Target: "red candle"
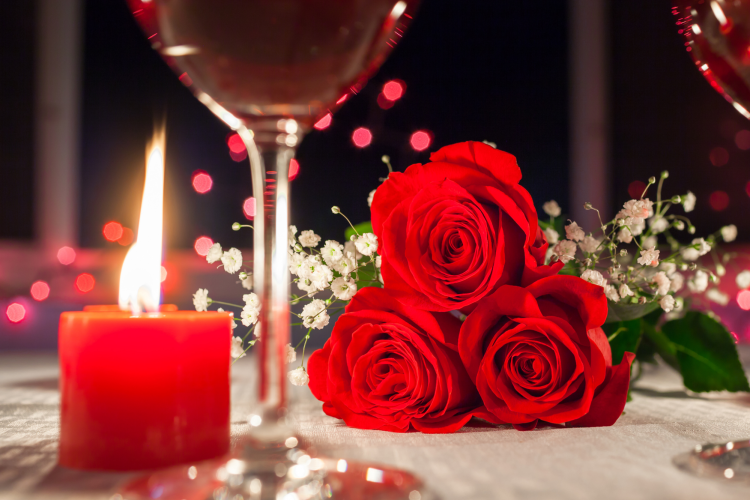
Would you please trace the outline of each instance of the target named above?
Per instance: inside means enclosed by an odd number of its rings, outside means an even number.
[[[229,452],[230,352],[232,315],[228,313],[184,311],[145,313],[134,316],[128,311],[105,311],[64,312],[60,319],[59,339],[61,407],[61,424],[59,464],[71,468],[109,470],[131,470],[155,468],[217,457]]]

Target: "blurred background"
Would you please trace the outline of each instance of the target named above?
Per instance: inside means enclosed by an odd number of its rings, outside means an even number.
[[[669,169],[667,196],[692,190],[699,200],[692,218],[702,236],[733,222],[739,228],[738,249],[750,240],[750,126],[703,78],[687,53],[667,0],[547,0],[543,2],[425,0],[407,35],[370,83],[337,113],[329,127],[306,135],[297,155],[299,170],[292,184],[292,221],[300,230],[313,229],[327,239],[343,239],[345,221],[329,212],[334,203],[356,223],[370,219],[366,196],[388,172],[380,157],[388,155],[396,171],[429,160],[429,153],[449,144],[467,140],[490,141],[519,158],[525,185],[538,205],[552,198],[575,220],[593,223],[580,207],[588,200],[611,216],[628,199],[639,195],[647,178]],[[0,349],[56,349],[58,313],[91,304],[116,303],[121,263],[137,229],[146,150],[156,120],[167,118],[165,213],[164,301],[191,309],[191,296],[198,287],[210,289],[212,298],[235,301],[243,291],[237,279],[206,263],[202,256],[212,242],[249,250],[253,234],[231,231],[231,223],[247,221],[244,205],[252,190],[246,154],[234,146],[229,130],[192,96],[150,46],[122,0],[4,0],[0,22],[0,96],[0,310]],[[749,264],[741,256],[725,278],[732,299],[727,306],[711,305],[740,339],[750,338],[750,315],[735,298],[734,275]],[[371,132],[371,143],[359,142],[352,134],[362,126]],[[326,335],[319,335],[313,344],[321,345]]]

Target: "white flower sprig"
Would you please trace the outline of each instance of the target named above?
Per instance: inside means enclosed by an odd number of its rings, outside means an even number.
[[[720,304],[727,304],[726,295],[715,288],[709,288],[710,283],[717,284],[726,271],[724,264],[730,263],[731,254],[719,254],[719,241],[732,242],[737,238],[737,227],[729,224],[706,238],[694,238],[688,245],[680,244],[672,233],[676,231],[685,231],[692,236],[696,229],[686,216],[669,214],[669,208],[681,205],[686,214],[694,210],[697,198],[692,192],[666,199],[662,198],[663,182],[670,175],[665,170],[659,178],[655,203],[645,196],[650,186],[657,183],[654,177],[650,178],[640,198],[627,201],[614,219],[606,223],[599,219],[600,228],[593,233],[587,233],[573,220],[564,227],[565,239],[559,240],[560,235],[554,227],[555,218],[561,215],[559,205],[553,200],[545,203],[542,210],[550,216],[549,222],[539,221],[550,246],[547,257],[550,262],[560,261],[566,264],[571,272],[596,285],[602,286],[609,301],[624,304],[645,304],[655,302],[666,312],[680,309],[683,300],[674,296],[685,284],[692,293],[705,293],[705,297]],[[750,271],[743,271],[737,275],[737,287],[742,288],[750,287]],[[710,268],[700,263],[699,258],[711,253],[714,265]],[[636,252],[620,246],[634,243]],[[583,208],[599,212],[589,202]],[[692,272],[687,281],[683,272]],[[666,244],[660,244],[660,238],[664,238]]]

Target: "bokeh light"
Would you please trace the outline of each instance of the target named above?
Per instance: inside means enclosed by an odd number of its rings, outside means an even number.
[[[711,193],[709,197],[709,204],[714,211],[722,211],[727,209],[729,205],[730,199],[727,193],[723,191],[718,190]]]
[[[210,191],[212,187],[213,183],[211,176],[206,172],[201,170],[197,170],[193,173],[192,180],[192,184],[196,192],[200,194],[204,194]]]
[[[16,323],[20,322],[25,318],[26,312],[24,306],[18,303],[12,303],[7,307],[6,311],[6,315],[11,322]]]
[[[725,148],[721,147],[717,147],[712,149],[709,155],[710,162],[716,167],[720,167],[727,164],[729,160],[729,153]]]
[[[76,278],[75,285],[78,290],[83,293],[87,293],[91,291],[94,287],[95,281],[94,277],[90,274],[86,273],[82,273]]]
[[[57,253],[57,257],[59,262],[64,265],[68,265],[72,264],[75,260],[76,256],[76,253],[71,247],[65,246],[59,249]]]
[[[354,144],[358,147],[362,148],[366,147],[370,145],[372,141],[372,134],[369,129],[364,127],[360,127],[355,130],[352,135],[352,140]]]
[[[45,282],[40,280],[33,283],[30,289],[30,293],[33,299],[40,301],[47,299],[50,293],[50,289],[49,285]]]
[[[161,266],[161,273],[160,282],[162,282],[163,283],[166,279],[168,274],[166,268],[163,266]]]
[[[103,234],[106,240],[111,242],[115,242],[119,240],[123,235],[123,227],[119,222],[112,221],[105,224],[103,228]]]
[[[197,254],[205,257],[208,253],[210,248],[214,243],[212,239],[206,236],[201,236],[195,240],[194,247]]]
[[[410,143],[413,149],[417,151],[423,151],[429,147],[431,142],[431,137],[429,133],[425,131],[418,131],[413,133],[410,139]]]
[[[747,195],[750,196],[750,181],[747,182],[745,189]]]
[[[323,130],[327,128],[331,125],[332,121],[332,113],[328,113],[324,116],[314,124],[314,128],[317,130]]]
[[[129,228],[123,226],[123,231],[122,236],[118,239],[117,243],[123,246],[127,246],[131,245],[134,239],[134,232]]]
[[[383,86],[382,93],[387,100],[393,101],[397,100],[403,96],[405,85],[401,82],[394,80],[388,82]]]
[[[643,193],[646,188],[646,183],[639,180],[637,180],[630,183],[628,187],[628,193],[631,198],[636,199],[640,199]]]
[[[295,179],[298,175],[300,170],[300,166],[298,161],[296,159],[292,159],[290,162],[288,177],[289,181],[291,181]]]
[[[233,133],[229,135],[227,140],[227,144],[231,152],[236,153],[240,153],[246,150],[244,143],[238,133]]]
[[[247,157],[247,152],[244,148],[242,151],[238,152],[234,152],[230,150],[229,153],[232,160],[236,162],[240,162],[244,161]]]
[[[737,132],[734,138],[736,146],[742,150],[746,150],[750,149],[750,130],[741,130]]]
[[[739,306],[744,310],[750,310],[750,290],[741,290],[737,295],[736,300]]]
[[[383,93],[379,93],[377,98],[376,101],[379,107],[384,110],[387,110],[391,108],[395,105],[395,101],[388,100],[384,95]]]
[[[254,197],[248,197],[243,203],[243,212],[246,218],[251,220],[255,217],[257,209],[256,208],[256,202]]]
[[[739,336],[734,332],[730,332],[730,336],[731,335],[733,339],[736,344],[739,343]]]

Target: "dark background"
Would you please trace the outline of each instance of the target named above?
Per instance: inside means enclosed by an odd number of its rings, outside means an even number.
[[[517,156],[524,173],[523,183],[539,206],[552,197],[568,209],[568,141],[567,4],[561,0],[538,2],[425,0],[406,37],[367,87],[338,112],[330,128],[307,136],[297,154],[302,171],[293,183],[292,220],[300,229],[314,229],[326,238],[342,238],[345,222],[329,213],[335,203],[356,222],[369,219],[366,197],[386,171],[379,157],[389,154],[396,169],[428,160],[428,152],[416,153],[408,145],[411,132],[424,128],[435,134],[431,150],[463,140],[489,140]],[[105,222],[115,219],[130,227],[137,226],[145,147],[155,120],[166,115],[168,132],[166,206],[167,244],[173,248],[189,248],[197,236],[207,235],[227,246],[250,247],[250,237],[230,231],[231,222],[244,220],[241,202],[252,193],[248,166],[230,159],[225,141],[229,130],[199,103],[152,50],[121,0],[90,0],[86,2],[81,153],[81,245],[91,247],[105,246],[100,230]],[[693,218],[701,235],[732,221],[740,227],[740,239],[748,241],[750,199],[744,192],[750,176],[750,152],[736,148],[734,134],[750,125],[704,81],[685,51],[667,0],[633,0],[611,3],[610,25],[612,209],[628,199],[629,183],[670,169],[667,195],[693,190],[700,200]],[[33,1],[3,0],[4,15],[0,20],[1,63],[0,99],[0,238],[33,239]],[[389,111],[380,110],[375,101],[383,83],[397,77],[407,84],[406,94]],[[191,187],[191,173],[199,168],[210,173],[215,183],[211,192],[200,196]],[[362,150],[351,145],[351,132],[360,125],[373,129],[372,146]],[[729,194],[729,209],[717,212],[708,207],[708,196],[718,189]],[[712,149],[724,147],[730,161],[715,168],[708,159]]]

